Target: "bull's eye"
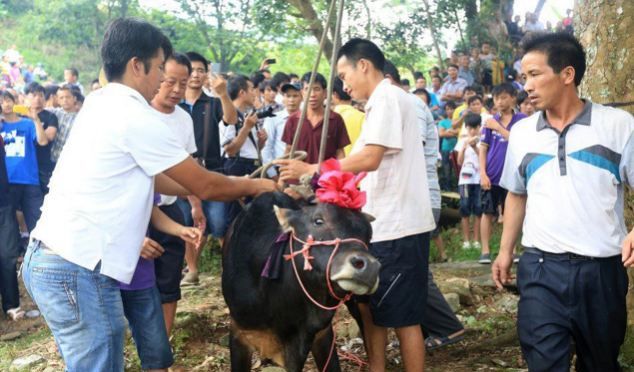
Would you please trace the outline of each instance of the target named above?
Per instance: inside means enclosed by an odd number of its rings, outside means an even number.
[[[319,217],[314,220],[315,225],[323,225],[325,222],[323,218],[322,218]]]

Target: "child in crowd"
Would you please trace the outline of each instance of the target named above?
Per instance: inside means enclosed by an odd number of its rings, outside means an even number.
[[[453,101],[448,101],[445,106],[446,117],[438,123],[439,136],[441,140],[441,145],[440,147],[442,163],[441,161],[440,182],[440,186],[441,190],[448,190],[455,191],[455,184],[453,174],[453,168],[450,156],[457,143],[458,131],[452,128],[452,122],[451,118],[456,107],[456,103]]]
[[[482,119],[482,123],[492,116],[488,114],[488,113],[484,107],[484,101],[481,95],[476,95],[471,97],[467,101],[467,110],[464,110],[458,118],[454,120],[452,124],[454,128],[460,128],[458,139],[464,138],[467,136],[466,129],[464,123],[464,119],[467,114],[471,113],[480,115]]]
[[[489,242],[492,229],[493,219],[498,216],[498,205],[503,209],[507,191],[498,185],[504,165],[509,136],[511,128],[516,122],[526,117],[526,115],[515,111],[517,92],[511,83],[504,83],[494,87],[492,92],[495,106],[498,112],[495,116],[483,121],[484,125],[479,152],[481,175],[481,184],[482,190],[481,194],[483,218],[481,225],[482,249],[479,262],[483,264],[491,263]]]
[[[130,284],[120,283],[121,294],[125,315],[129,324],[143,370],[167,370],[173,363],[173,357],[165,325],[159,292],[157,287],[153,260],[163,254],[163,248],[157,243],[149,238],[145,238],[140,257]],[[201,237],[201,231],[197,228],[183,226],[172,220],[156,206],[153,206],[150,224],[158,230],[167,234],[179,237],[187,242],[197,246]],[[155,194],[155,205],[160,201],[160,194]]]
[[[475,248],[480,250],[480,226],[482,211],[480,197],[480,170],[478,154],[478,144],[480,139],[481,119],[480,114],[468,113],[464,119],[466,130],[466,137],[459,140],[455,147],[457,154],[457,162],[460,167],[460,173],[458,181],[458,186],[460,197],[460,204],[461,224],[463,235],[463,249]],[[470,241],[470,217],[474,216],[473,231],[473,239]]]
[[[517,98],[517,106],[519,107],[519,111],[524,114],[528,116],[530,116],[535,112],[535,108],[528,97],[528,93],[525,91],[520,91]]]
[[[0,135],[0,295],[2,302],[2,309],[10,319],[17,320],[23,317],[25,313],[20,308],[20,303],[17,273],[17,259],[20,253],[18,234],[18,227],[15,213],[10,204],[9,197],[9,185],[6,166],[5,165],[5,150],[3,138]]]

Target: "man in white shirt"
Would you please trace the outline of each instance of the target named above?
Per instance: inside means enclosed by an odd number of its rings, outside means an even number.
[[[243,76],[236,76],[228,80],[227,91],[238,113],[238,123],[234,125],[228,125],[221,121],[219,125],[219,135],[221,150],[225,156],[224,163],[225,174],[235,176],[242,176],[249,175],[262,165],[260,150],[264,145],[267,139],[266,130],[257,127],[257,116],[255,112],[248,113],[253,107],[257,92],[252,82]],[[228,226],[242,209],[238,202],[229,202],[226,207],[226,222]]]
[[[154,97],[151,104],[158,112],[160,116],[167,125],[174,137],[185,151],[191,155],[197,152],[192,118],[185,110],[178,106],[184,97],[192,67],[190,62],[185,54],[175,53],[165,61],[165,76],[158,93]],[[168,337],[171,331],[176,312],[177,302],[181,297],[180,285],[181,273],[185,252],[185,242],[180,238],[163,233],[150,226],[148,239],[153,240],[164,249],[163,253],[154,260],[156,280]],[[176,203],[178,197],[165,195],[161,195],[159,207],[170,219],[182,225],[186,225],[184,213]],[[190,203],[200,209],[200,200],[194,196],[188,196]],[[205,222],[196,227],[204,230]]]
[[[424,371],[424,341],[420,325],[423,319],[427,296],[427,285],[429,242],[429,234],[435,227],[431,206],[426,173],[419,169],[425,162],[420,130],[417,124],[415,107],[405,91],[390,84],[383,74],[385,57],[378,47],[368,40],[352,39],[340,48],[337,69],[352,99],[366,101],[366,117],[361,134],[350,155],[340,161],[342,170],[356,173],[368,171],[368,175],[361,183],[361,189],[367,193],[367,203],[362,209],[377,219],[372,223],[373,233],[370,250],[382,263],[378,291],[369,297],[369,304],[360,304],[371,371],[385,371],[385,349],[387,341],[387,328],[394,328],[399,339],[405,371]],[[318,171],[318,165],[310,165],[297,161],[281,160],[281,179],[296,179],[303,174]]]
[[[298,111],[300,106],[302,97],[301,92],[301,83],[285,83],[280,90],[282,92],[284,109],[276,113],[274,117],[265,118],[263,125],[268,137],[263,149],[262,154],[263,163],[268,163],[284,155],[286,151],[286,144],[282,139],[286,123],[290,115]],[[273,177],[277,177],[276,169],[270,168],[268,172],[269,176]]]
[[[118,282],[130,283],[139,258],[142,244],[148,225],[155,191],[170,194],[194,194],[202,199],[229,200],[276,189],[273,181],[237,179],[204,170],[187,154],[158,114],[148,103],[157,92],[162,81],[165,58],[173,53],[170,41],[158,28],[144,21],[122,17],[112,22],[104,36],[101,52],[106,77],[111,83],[88,97],[54,171],[50,184],[50,192],[45,199],[41,217],[32,235],[33,239],[25,255],[22,273],[27,290],[39,308],[54,336],[69,371],[123,371],[124,360],[123,355],[125,320]]]

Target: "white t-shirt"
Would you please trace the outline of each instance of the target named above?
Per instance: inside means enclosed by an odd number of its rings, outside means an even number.
[[[185,160],[188,155],[158,114],[136,90],[118,83],[110,83],[105,87],[89,94],[74,123],[74,127],[64,147],[49,185],[50,191],[44,201],[41,217],[32,235],[66,260],[93,271],[101,260],[100,273],[127,284],[130,283],[139,258],[142,244],[149,223],[154,193],[154,176]]]
[[[186,152],[193,155],[197,150],[193,129],[193,122],[191,116],[184,110],[180,107],[176,106],[174,112],[167,114],[157,111],[159,115],[171,130],[175,138]],[[161,194],[161,201],[158,205],[170,205],[177,201],[177,197],[165,195]]]
[[[421,134],[416,117],[416,108],[406,92],[390,84],[389,80],[383,80],[375,89],[366,105],[366,115],[359,138],[353,147],[352,153],[358,152],[366,145],[378,145],[388,148],[377,170],[369,173],[365,179],[361,181],[361,190],[367,192],[367,203],[362,210],[377,218],[372,224],[373,232],[372,242],[389,241],[434,230],[435,226],[431,205],[426,173],[423,169],[425,162],[424,151],[421,139]]]
[[[480,169],[478,153],[474,150],[472,146],[468,145],[465,149],[463,163],[460,170],[458,185],[480,184]],[[460,152],[468,138],[467,137],[459,139],[454,149],[455,151]],[[479,149],[479,144],[475,146]]]
[[[256,146],[258,140],[257,137],[257,130],[255,126],[251,130],[251,136],[247,136],[239,151],[239,155],[241,158],[254,159],[258,159],[258,150]],[[228,157],[223,148],[228,143],[236,137],[239,131],[236,131],[238,125],[227,125],[221,120],[219,123],[219,137],[221,153]],[[240,131],[242,128],[241,124]]]

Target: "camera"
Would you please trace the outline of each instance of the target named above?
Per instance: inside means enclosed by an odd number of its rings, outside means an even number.
[[[266,107],[257,111],[256,114],[257,118],[260,119],[266,118],[269,117],[274,117],[276,116],[273,111],[274,111],[274,107],[273,106],[270,106]]]

